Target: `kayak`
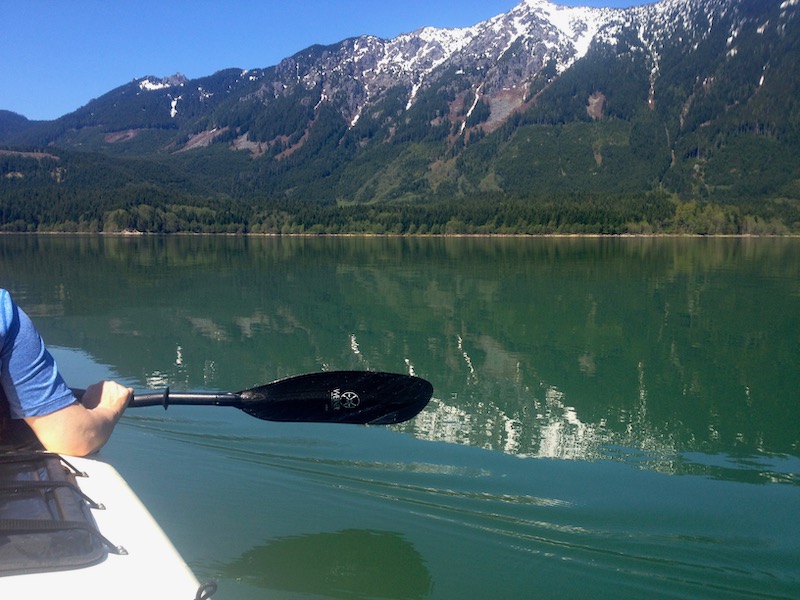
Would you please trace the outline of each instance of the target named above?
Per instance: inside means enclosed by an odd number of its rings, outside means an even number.
[[[154,600],[207,599],[217,590],[213,583],[201,584],[153,517],[118,472],[98,455],[87,458],[64,457],[44,452],[14,452],[0,454],[0,598],[43,598],[75,597],[84,600],[139,600],[146,598]]]

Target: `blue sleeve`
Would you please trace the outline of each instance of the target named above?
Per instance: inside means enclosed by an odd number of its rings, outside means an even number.
[[[49,414],[74,403],[75,399],[59,372],[52,356],[47,350],[39,334],[28,316],[15,304],[6,290],[0,288],[0,383],[8,401],[12,418],[18,419]]]

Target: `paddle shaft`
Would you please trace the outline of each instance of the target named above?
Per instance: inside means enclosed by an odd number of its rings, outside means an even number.
[[[150,391],[146,393],[133,395],[128,405],[129,408],[160,406],[167,408],[174,405],[219,406],[225,406],[240,407],[243,399],[239,393],[171,392],[169,388],[165,388],[162,392]],[[86,393],[84,389],[72,388],[73,394],[80,399]]]
[[[161,406],[166,408],[172,405],[220,406],[240,407],[242,403],[242,396],[237,393],[204,393],[172,392],[167,388],[162,392],[153,392],[134,395],[129,403],[129,407],[138,407]]]

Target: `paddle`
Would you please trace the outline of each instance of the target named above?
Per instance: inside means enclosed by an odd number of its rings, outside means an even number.
[[[130,401],[129,408],[152,406],[196,405],[229,406],[237,408],[259,419],[274,421],[374,424],[395,424],[414,418],[427,404],[433,394],[433,387],[428,381],[414,376],[384,372],[362,371],[333,371],[313,373],[281,379],[265,385],[235,393],[201,393],[171,392],[168,388],[161,392],[137,394]]]

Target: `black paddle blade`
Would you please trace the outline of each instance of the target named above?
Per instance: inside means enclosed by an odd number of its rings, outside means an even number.
[[[292,377],[238,393],[242,401],[236,406],[253,417],[273,421],[293,421],[368,424],[391,424],[403,422],[416,416],[428,403],[433,393],[433,387],[428,381],[414,376],[382,372],[360,371],[336,371],[313,373]]]

